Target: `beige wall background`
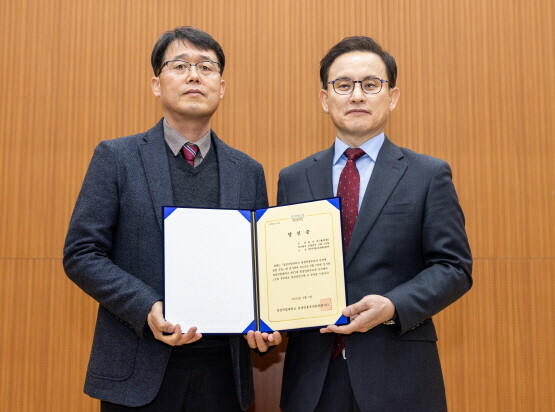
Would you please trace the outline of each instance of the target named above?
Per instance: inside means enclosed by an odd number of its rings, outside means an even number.
[[[454,179],[467,219],[467,228],[475,258],[474,287],[469,294],[436,317],[450,411],[555,411],[555,62],[555,4],[550,0],[460,0],[456,2],[433,0],[390,1],[364,0],[221,0],[217,1],[135,0],[1,0],[0,15],[0,411],[94,411],[99,404],[81,393],[95,319],[96,303],[65,278],[61,263],[62,245],[70,214],[93,149],[99,141],[144,131],[157,121],[162,114],[150,88],[150,51],[160,32],[178,25],[194,25],[211,33],[222,45],[229,60],[224,75],[229,88],[212,126],[224,140],[259,160],[265,167],[271,204],[275,204],[277,176],[279,169],[333,143],[333,129],[318,105],[318,62],[329,47],[347,35],[362,34],[376,37],[398,60],[401,99],[387,132],[395,143],[448,160],[454,171]],[[257,401],[252,411],[278,411],[283,349],[255,362]]]

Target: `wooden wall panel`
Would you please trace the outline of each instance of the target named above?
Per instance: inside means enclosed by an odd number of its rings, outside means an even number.
[[[60,259],[32,259],[0,259],[2,282],[0,290],[0,318],[2,326],[0,337],[0,411],[87,411],[98,410],[97,402],[82,395],[83,381],[92,339],[92,325],[97,309],[92,299],[82,299],[82,293],[60,272]]]
[[[222,44],[228,59],[224,77],[229,85],[212,127],[224,140],[258,159],[265,167],[271,204],[275,202],[277,173],[283,167],[333,143],[333,130],[318,104],[318,62],[330,46],[347,35],[361,34],[374,36],[398,59],[401,99],[387,132],[398,144],[448,160],[452,167],[475,257],[475,286],[469,294],[437,317],[450,411],[546,411],[555,409],[555,310],[554,306],[555,218],[555,6],[551,0],[462,0],[457,2],[361,0],[346,1],[316,0],[221,0],[207,1],[86,0],[3,1],[0,17],[0,129],[0,318],[0,410],[94,410],[98,404],[81,393],[95,315],[95,303],[63,276],[61,250],[69,217],[93,149],[98,141],[147,130],[162,114],[151,92],[149,57],[153,43],[162,31],[183,24],[195,25],[213,34]],[[267,357],[255,359],[257,401],[253,411],[277,411],[284,348]]]
[[[446,383],[450,411],[551,411],[555,410],[555,317],[553,302],[555,298],[555,261],[546,259],[539,260],[517,259],[478,259],[475,264],[474,289],[453,306],[436,318],[439,332],[439,346]]]

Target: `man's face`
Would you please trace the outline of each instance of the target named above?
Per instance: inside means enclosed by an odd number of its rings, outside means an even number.
[[[155,96],[159,97],[165,116],[175,120],[205,120],[210,118],[217,109],[225,91],[225,82],[221,77],[221,73],[215,73],[210,76],[203,76],[193,67],[184,74],[179,75],[173,72],[168,66],[164,66],[158,77],[152,77],[151,86]],[[184,60],[193,64],[208,60],[218,62],[217,56],[213,50],[200,50],[187,41],[176,40],[167,47],[163,62],[176,59]]]
[[[335,92],[332,85],[328,84],[327,90],[320,90],[320,99],[324,112],[329,114],[336,129],[337,136],[347,144],[358,145],[384,131],[390,112],[395,109],[399,96],[398,88],[390,89],[389,83],[384,83],[380,92],[376,94],[367,94],[362,91],[360,83],[356,83],[353,92],[348,95],[340,95]],[[375,53],[360,51],[340,55],[331,65],[329,71],[328,81],[340,78],[347,78],[356,81],[374,77],[387,80],[386,67],[381,58]]]

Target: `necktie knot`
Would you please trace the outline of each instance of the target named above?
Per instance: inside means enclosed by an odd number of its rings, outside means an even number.
[[[199,147],[195,144],[189,143],[187,143],[182,147],[181,152],[184,158],[190,165],[194,167],[194,164],[195,158],[199,150]]]
[[[356,162],[359,158],[363,156],[365,153],[362,149],[358,148],[347,148],[344,153],[348,160],[352,160]]]

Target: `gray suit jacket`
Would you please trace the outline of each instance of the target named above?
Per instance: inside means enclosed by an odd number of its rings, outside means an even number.
[[[349,374],[357,403],[362,411],[441,411],[446,409],[444,386],[436,345],[437,337],[431,317],[455,301],[471,287],[471,254],[464,226],[464,219],[452,181],[450,168],[445,162],[398,147],[386,138],[377,159],[345,257],[348,304],[355,303],[368,294],[386,295],[395,305],[399,321],[397,326],[380,325],[365,333],[356,333],[345,336]],[[312,411],[317,404],[324,382],[334,339],[332,334],[321,335],[318,330],[290,333],[284,368],[281,405],[285,411]],[[294,203],[333,196],[332,181],[333,147],[307,158],[281,171],[278,186],[278,204]]]
[[[99,306],[93,344],[85,384],[85,392],[95,398],[129,406],[139,406],[151,402],[159,390],[171,350],[170,346],[155,340],[145,323],[147,315],[154,302],[164,299],[162,207],[174,204],[162,121],[145,133],[102,142],[97,147],[90,164],[70,222],[64,249],[64,267],[68,276],[89,295],[99,302]],[[261,165],[243,153],[228,146],[212,132],[212,142],[218,159],[220,207],[225,208],[258,209],[268,206],[264,173]],[[240,405],[246,410],[254,396],[249,349],[242,336],[230,337],[235,378]]]

